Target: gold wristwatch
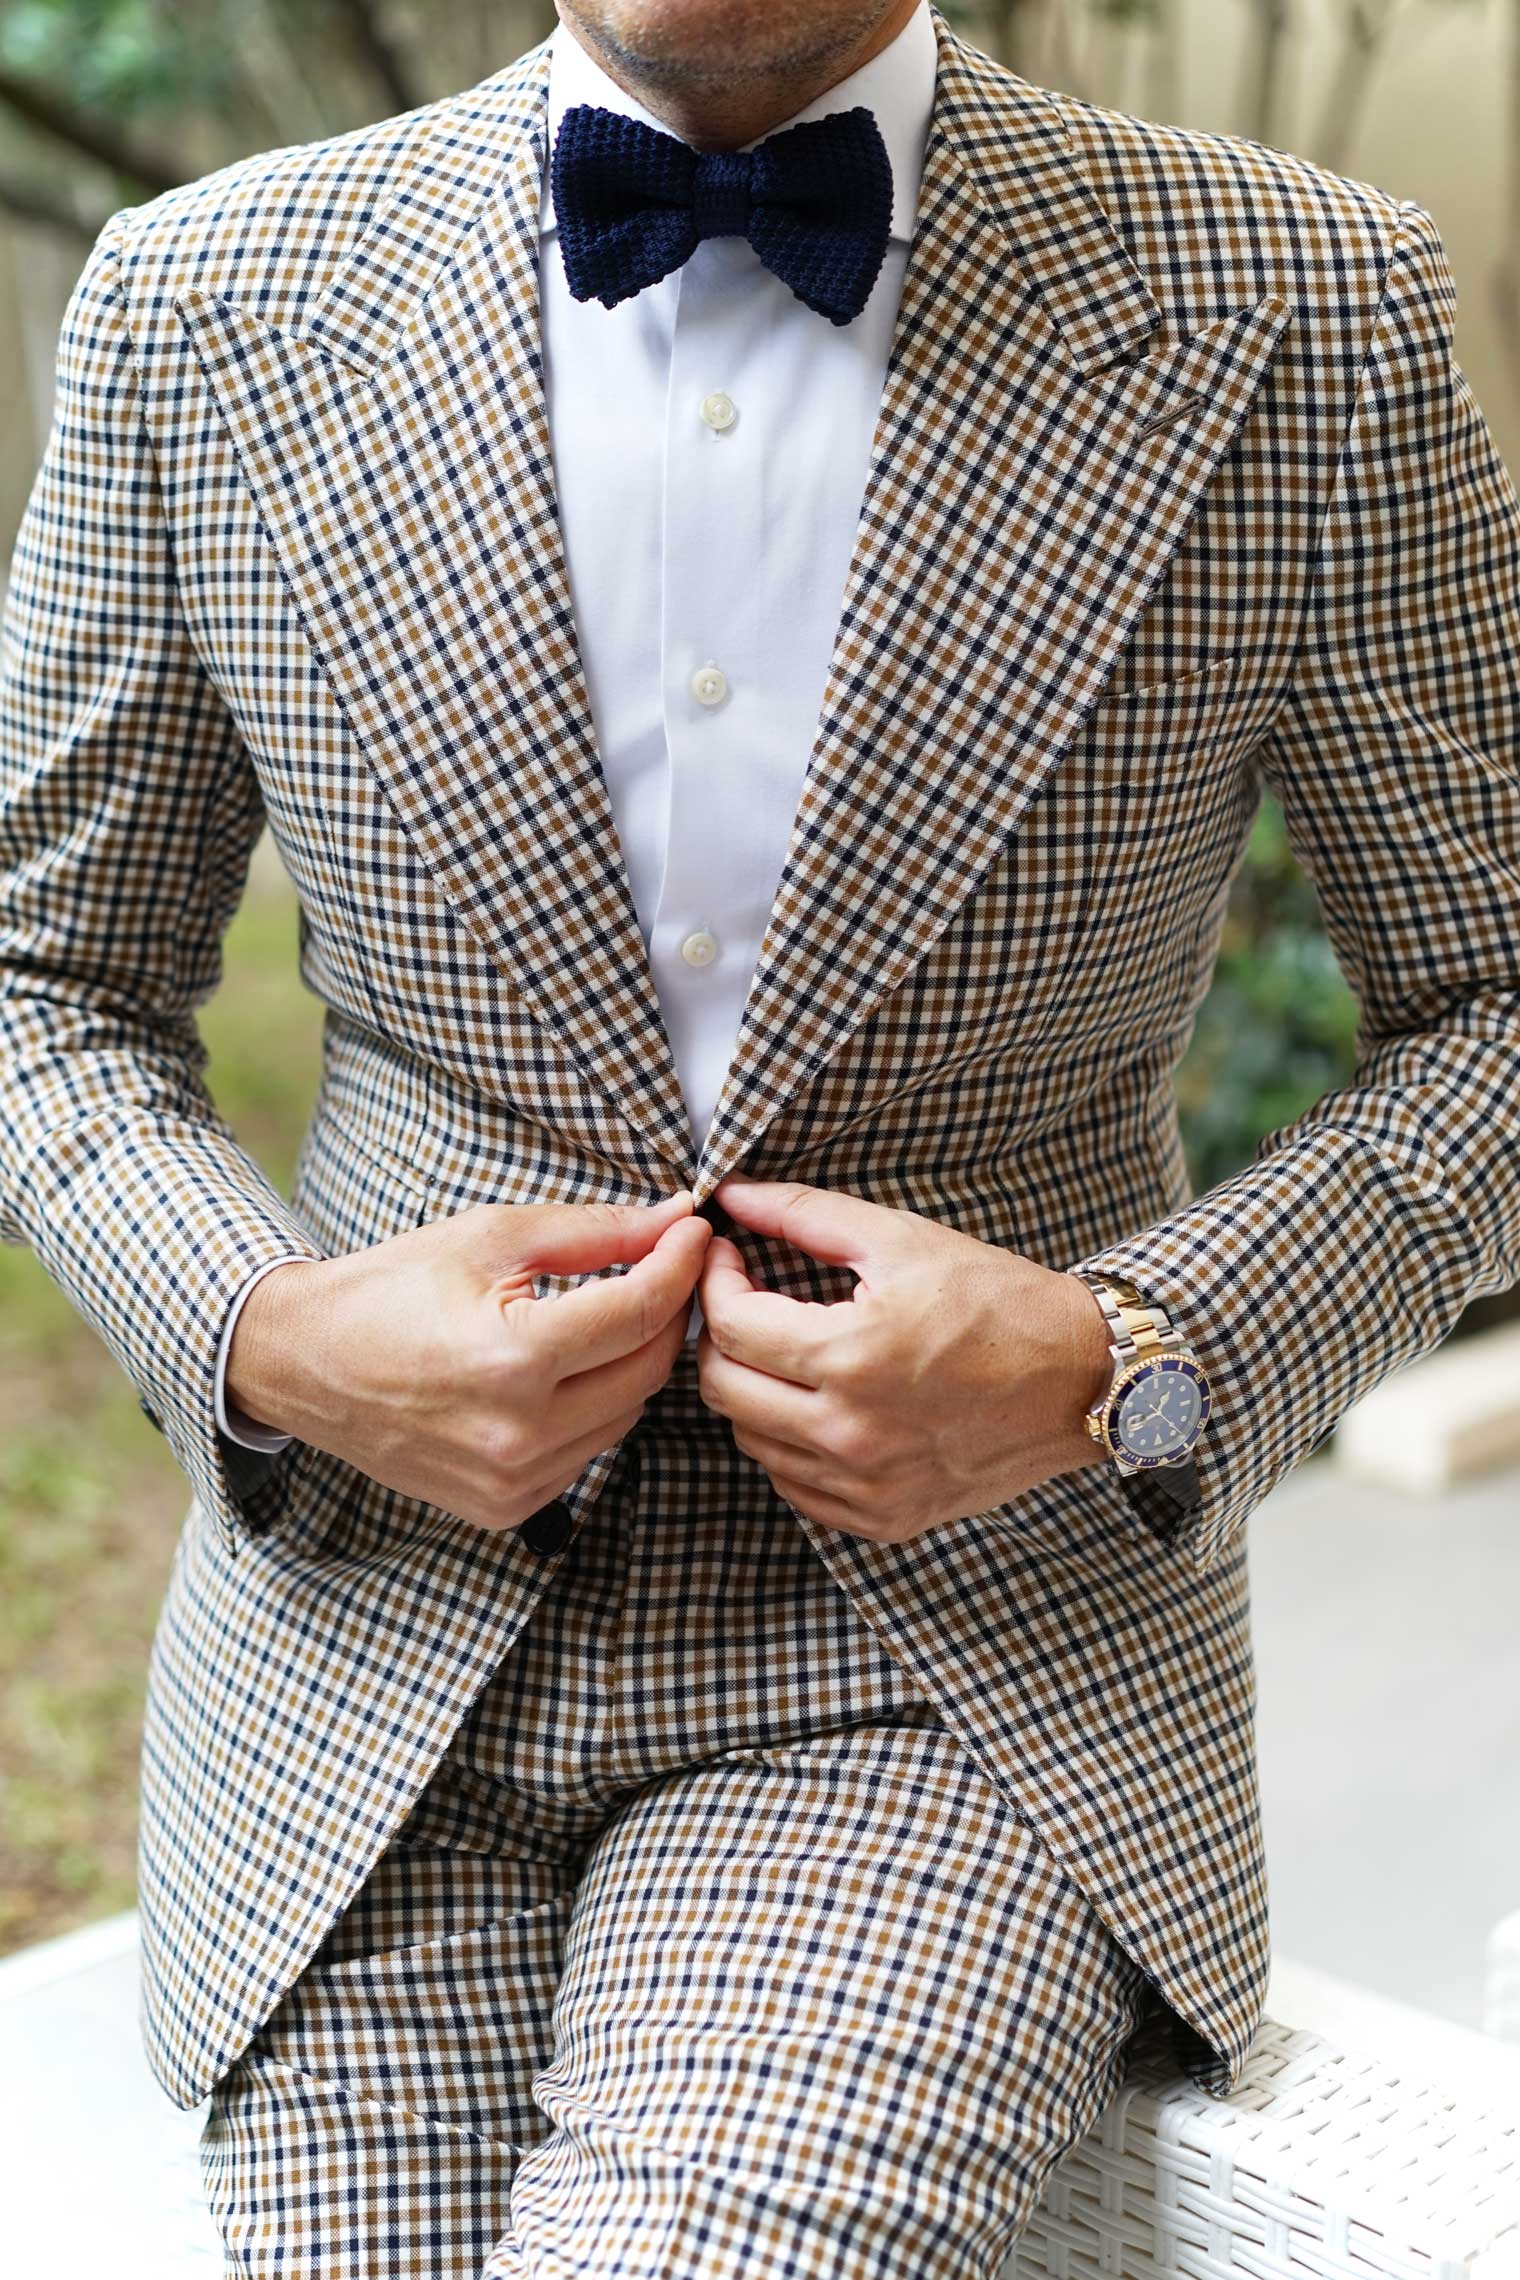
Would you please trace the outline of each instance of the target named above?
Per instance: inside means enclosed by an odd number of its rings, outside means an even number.
[[[1083,1274],[1078,1277],[1092,1291],[1109,1325],[1115,1370],[1110,1385],[1085,1416],[1089,1436],[1105,1450],[1122,1476],[1189,1465],[1208,1419],[1211,1393],[1205,1372],[1159,1305],[1147,1300],[1127,1281],[1112,1275]]]

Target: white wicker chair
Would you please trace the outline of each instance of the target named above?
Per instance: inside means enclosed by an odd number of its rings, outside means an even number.
[[[1485,2108],[1377,2057],[1352,2054],[1316,2033],[1267,2019],[1258,2031],[1237,2089],[1225,2100],[1213,2099],[1177,2073],[1153,2038],[1137,2049],[1125,2083],[1094,2130],[1063,2158],[1005,2270],[1005,2280],[1227,2280],[1510,2280],[1520,2276],[1520,2108]]]
[[[1520,2100],[1489,2109],[1311,2032],[1265,2022],[1232,2098],[1215,2101],[1175,2074],[1156,2032],[1137,2042],[1126,2082],[1096,2129],[1061,2161],[1005,2273],[1025,2280],[1387,2280],[1520,2280]],[[179,2113],[152,2086],[139,2048],[135,2013],[136,1921],[128,1914],[0,1963],[0,2143],[5,2146],[6,2269],[39,2276],[74,2269],[81,2257],[75,2223],[89,2227],[114,2280],[212,2280],[222,2270],[219,2243],[199,2196],[196,2151],[202,2113]]]

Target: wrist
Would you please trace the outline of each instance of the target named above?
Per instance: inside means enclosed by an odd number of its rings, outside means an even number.
[[[304,1420],[301,1396],[302,1367],[313,1347],[317,1279],[329,1263],[323,1260],[290,1260],[262,1276],[242,1304],[227,1348],[223,1385],[226,1403],[252,1424],[300,1437]]]
[[[1066,1412],[1069,1426],[1069,1464],[1082,1466],[1103,1461],[1103,1453],[1087,1432],[1086,1415],[1103,1397],[1112,1383],[1114,1368],[1108,1325],[1091,1286],[1070,1272],[1060,1274],[1066,1302],[1066,1330],[1068,1355]]]
[[[1082,1418],[1099,1402],[1112,1383],[1114,1368],[1110,1329],[1094,1290],[1081,1276],[1067,1272],[1062,1278],[1073,1290],[1073,1367]]]
[[[1163,1307],[1123,1276],[1080,1268],[1068,1271],[1088,1290],[1103,1320],[1110,1355],[1110,1380],[1095,1397],[1089,1421],[1095,1443],[1128,1481],[1165,1467],[1177,1468],[1179,1480],[1188,1468],[1210,1412],[1211,1396],[1205,1369]]]

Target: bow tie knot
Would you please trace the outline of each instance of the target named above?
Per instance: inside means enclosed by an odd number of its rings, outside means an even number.
[[[752,152],[697,153],[691,184],[693,229],[698,240],[723,235],[748,235],[752,200]]]
[[[630,115],[583,103],[564,111],[551,158],[551,181],[567,282],[573,297],[614,306],[685,262],[704,238],[739,235],[803,302],[838,325],[857,316],[870,296],[891,233],[892,183],[890,162],[877,121],[864,105],[784,128],[745,151],[702,152]]]

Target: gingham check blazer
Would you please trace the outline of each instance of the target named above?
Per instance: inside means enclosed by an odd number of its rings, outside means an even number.
[[[753,1481],[818,1556],[1152,1977],[1198,2079],[1227,2091],[1259,2021],[1267,1964],[1244,1521],[1350,1401],[1520,1271],[1518,502],[1451,348],[1452,281],[1424,210],[1249,141],[1160,127],[1029,86],[935,16],[939,70],[917,222],[831,670],[784,872],[714,1122],[695,1152],[600,774],[559,540],[538,353],[535,270],[548,43],[459,95],[330,140],[252,157],[110,219],[87,262],[61,330],[57,416],[18,542],[7,608],[0,819],[0,1212],[120,1357],[195,1487],[151,1666],[142,1856],[149,2045],[163,2083],[189,2102],[238,2054],[383,1850],[554,1567],[511,1532],[490,1535],[300,1443],[270,1460],[227,1451],[213,1424],[213,1353],[231,1295],[263,1259],[346,1251],[477,1201],[653,1200],[686,1182],[702,1204],[729,1167],[858,1192],[1044,1259],[1125,1272],[1192,1334],[1216,1381],[1201,1513],[1179,1529],[1093,1468],[894,1546],[828,1531]],[[1190,1198],[1171,1089],[1263,778],[1278,790],[1362,1010],[1360,1069],[1221,1188]],[[325,1077],[287,1203],[215,1114],[194,1025],[265,817],[301,900],[301,972],[327,1008]],[[836,1299],[852,1278],[738,1229],[707,1204],[771,1287]],[[564,1495],[580,1517],[608,1482],[611,1448]]]

